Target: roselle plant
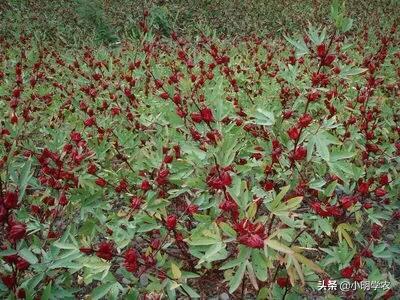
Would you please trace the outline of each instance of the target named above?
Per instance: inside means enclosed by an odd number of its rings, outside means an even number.
[[[250,36],[230,41],[203,36],[191,42],[175,33],[163,40],[148,29],[148,13],[143,14],[139,44],[124,42],[119,49],[91,48],[69,51],[36,44],[33,37],[1,41],[0,88],[1,103],[0,148],[1,296],[5,299],[80,299],[90,295],[90,299],[147,299],[204,298],[224,294],[236,299],[251,297],[259,299],[295,299],[317,296],[358,298],[365,293],[374,298],[394,299],[398,289],[399,219],[400,169],[399,40],[396,24],[380,30],[352,29],[352,20],[346,17],[342,5],[336,2],[332,7],[333,26],[323,28],[309,27],[301,37],[265,38]],[[330,280],[389,281],[391,288],[366,291],[318,291],[318,283]]]

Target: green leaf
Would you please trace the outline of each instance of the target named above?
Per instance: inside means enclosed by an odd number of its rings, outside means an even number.
[[[289,254],[293,254],[294,252],[291,248],[281,243],[276,240],[271,239],[267,239],[265,242],[265,245],[273,249],[283,253]]]
[[[53,246],[58,247],[56,248],[63,249],[74,250],[79,249],[73,244],[64,243],[60,242],[57,241],[53,243]]]
[[[255,274],[257,278],[261,281],[266,281],[267,277],[268,279],[268,275],[267,268],[268,268],[267,263],[265,258],[260,251],[257,250],[252,252],[252,263]]]
[[[91,294],[91,299],[93,300],[97,300],[103,298],[110,290],[114,284],[113,282],[108,282],[110,283],[102,284],[98,287],[93,290]]]
[[[298,41],[296,41],[292,39],[285,35],[284,34],[284,38],[291,44],[295,47],[296,51],[296,56],[299,57],[304,55],[310,52],[309,51],[309,50],[303,39],[301,39]]]
[[[46,287],[43,292],[41,299],[42,300],[49,300],[51,295],[52,287],[52,282],[50,282]]]
[[[259,125],[263,125],[270,126],[274,124],[275,122],[275,118],[273,113],[269,111],[266,111],[260,108],[257,108],[256,111],[255,116],[255,120],[252,122]]]
[[[242,263],[234,275],[231,279],[229,285],[229,293],[231,293],[231,294],[239,287],[244,276],[244,275],[246,268],[246,263]]]
[[[328,145],[329,145],[328,141],[326,140],[322,134],[317,134],[315,138],[315,140],[316,150],[320,157],[327,161],[329,161],[330,156],[329,151]]]
[[[185,284],[182,284],[181,286],[191,298],[191,299],[194,298],[200,298],[201,296],[194,290],[189,286]]]
[[[349,224],[345,223],[342,223],[337,226],[336,231],[338,234],[339,242],[342,242],[343,237],[351,248],[354,248],[354,244],[353,244],[352,240],[347,231],[351,231],[352,229],[352,228]]]
[[[26,186],[27,188],[28,183],[33,175],[33,171],[32,173],[31,170],[32,163],[31,159],[28,159],[25,163],[22,169],[21,174],[19,178],[19,184],[18,182],[19,188],[19,201],[21,201],[25,194]]]
[[[38,258],[27,248],[23,248],[25,249],[19,250],[19,255],[31,264],[36,264],[38,262]]]
[[[344,33],[348,31],[352,28],[353,23],[353,19],[349,18],[345,18],[342,22],[341,30],[343,34]]]
[[[171,268],[172,278],[175,279],[180,279],[182,277],[182,273],[178,266],[172,262],[171,263]]]
[[[332,181],[325,189],[324,194],[326,197],[330,197],[334,191],[337,185],[337,181],[335,180],[336,181]]]
[[[302,263],[308,267],[312,270],[318,273],[325,273],[325,271],[319,266],[315,263],[309,259],[298,253],[293,253],[293,255],[298,261]]]
[[[347,79],[349,76],[353,76],[361,74],[366,72],[369,69],[363,68],[347,66],[348,65],[341,67],[341,73],[340,71],[339,77],[343,79]]]

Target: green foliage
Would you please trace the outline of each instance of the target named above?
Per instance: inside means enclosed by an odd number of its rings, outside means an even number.
[[[77,0],[77,6],[76,10],[79,15],[83,21],[89,26],[93,27],[97,40],[104,43],[109,44],[117,41],[118,39],[114,30],[106,17],[100,0]]]

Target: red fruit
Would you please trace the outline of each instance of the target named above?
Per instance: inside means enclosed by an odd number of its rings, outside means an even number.
[[[273,190],[274,188],[274,182],[269,180],[270,181],[266,181],[263,186],[264,190],[269,191]]]
[[[16,294],[17,298],[20,299],[25,299],[26,297],[26,293],[24,289],[23,288],[19,288]]]
[[[115,189],[116,192],[119,193],[123,191],[127,191],[128,187],[128,184],[126,180],[122,179],[119,183],[117,187]]]
[[[13,209],[17,207],[18,201],[18,193],[16,192],[12,192],[10,191],[6,193],[3,204],[8,209]]]
[[[92,164],[89,164],[87,169],[87,173],[91,174],[95,174],[97,170],[97,169],[96,165]]]
[[[153,250],[157,250],[160,246],[161,245],[161,241],[158,239],[154,239],[151,243],[151,245],[150,245]]]
[[[253,153],[251,157],[257,160],[259,160],[263,157],[262,153],[258,152],[254,153]]]
[[[365,257],[371,258],[372,256],[372,251],[367,248],[365,248],[361,251],[361,255]]]
[[[354,205],[355,201],[354,197],[349,196],[345,196],[341,198],[340,201],[342,205],[345,209],[347,209]]]
[[[59,199],[59,204],[62,206],[66,206],[69,202],[65,194],[66,193],[62,193]]]
[[[5,261],[10,264],[15,264],[17,261],[19,257],[17,254],[11,254],[13,255],[8,255],[3,257],[4,261]]]
[[[108,242],[104,241],[106,242],[101,242],[97,251],[96,250],[96,254],[97,256],[106,260],[111,260],[114,256],[114,245],[112,242]]]
[[[131,205],[132,209],[139,209],[142,203],[142,199],[138,197],[132,197],[131,200]]]
[[[201,114],[199,113],[191,113],[191,119],[196,123],[200,123],[203,119]]]
[[[293,111],[291,110],[285,110],[282,114],[284,119],[288,119],[293,115]]]
[[[289,278],[285,277],[278,277],[276,281],[278,285],[282,288],[288,287],[290,286],[290,282]]]
[[[10,227],[8,233],[8,238],[11,243],[13,243],[24,238],[24,237],[26,233],[26,225],[23,223],[17,222],[13,222],[13,223]]]
[[[27,261],[21,257],[19,257],[16,264],[16,268],[21,271],[23,271],[28,269],[30,265],[28,261]]]
[[[387,174],[382,174],[379,179],[379,183],[382,185],[387,185],[389,182],[389,178]]]
[[[190,215],[196,214],[199,208],[198,206],[194,204],[190,204],[189,206],[188,204],[187,211]]]
[[[371,232],[371,236],[376,239],[379,239],[381,236],[381,231],[382,227],[381,226],[377,224],[373,224],[372,227]]]
[[[326,45],[324,44],[319,44],[317,47],[317,56],[320,58],[324,57],[326,52]]]
[[[400,220],[400,210],[396,210],[398,211],[393,212],[392,217],[397,220]]]
[[[293,127],[291,128],[287,131],[289,138],[293,140],[294,141],[295,141],[299,138],[300,134],[300,132],[298,128],[297,127]]]
[[[207,123],[213,122],[214,118],[213,119],[213,114],[211,109],[207,107],[203,108],[202,108],[200,112],[201,114],[202,119]]]
[[[177,223],[177,219],[176,215],[169,215],[166,220],[166,227],[168,230],[172,230],[175,229]]]
[[[8,211],[1,203],[0,206],[0,222],[2,222],[6,221],[8,213]]]
[[[95,183],[99,186],[102,187],[106,186],[107,183],[105,179],[101,178],[97,178],[99,179],[96,179]]]
[[[328,66],[329,66],[333,63],[336,58],[337,57],[333,54],[330,54],[326,55],[326,56],[323,61],[323,65]]]
[[[304,159],[307,155],[307,149],[305,147],[301,146],[299,146],[295,151],[293,157],[294,160],[299,161]]]
[[[363,206],[365,209],[369,209],[372,208],[372,204],[369,202],[365,203],[364,202]]]
[[[164,163],[168,164],[172,162],[173,160],[173,156],[169,155],[166,155],[164,158]]]
[[[384,300],[388,300],[393,297],[395,296],[395,291],[394,293],[393,289],[389,289],[383,296],[383,298]]]
[[[93,116],[88,118],[84,121],[84,125],[88,127],[90,127],[94,125],[96,121],[96,120],[95,116]]]
[[[181,103],[181,96],[179,94],[175,94],[173,97],[173,102],[178,105],[179,104]]]
[[[163,99],[166,100],[170,97],[169,96],[168,93],[164,92],[159,96]]]
[[[347,278],[351,278],[353,273],[353,269],[350,265],[349,267],[347,267],[341,270],[341,273],[342,277]]]
[[[21,89],[17,87],[17,89],[16,87],[13,91],[13,95],[15,98],[19,98],[21,94],[22,90]]]
[[[375,191],[375,195],[378,197],[382,197],[386,195],[388,193],[382,188],[377,188]]]
[[[147,191],[151,189],[151,186],[148,180],[143,180],[140,187],[142,190],[146,192]]]
[[[311,115],[307,114],[304,114],[304,115],[300,117],[299,122],[298,122],[300,126],[301,127],[305,128],[306,127],[311,123],[313,119],[312,119]]]
[[[82,138],[80,133],[78,132],[75,131],[71,132],[70,136],[71,140],[77,143],[80,141],[81,141]]]
[[[175,158],[178,159],[181,157],[180,146],[178,145],[174,145],[173,147],[175,154]]]
[[[359,184],[358,188],[358,192],[364,195],[368,193],[369,187],[369,186],[368,182],[363,182]]]
[[[159,177],[165,178],[166,177],[169,175],[169,170],[167,169],[163,169],[159,171]]]
[[[10,119],[11,124],[17,124],[18,122],[18,118],[16,114],[14,113],[13,113]]]
[[[13,289],[16,284],[16,279],[14,275],[3,275],[5,276],[1,276],[1,279],[4,285],[11,290],[12,289]]]
[[[236,224],[234,228],[238,235],[237,240],[239,243],[247,246],[253,248],[260,249],[264,247],[264,241],[267,237],[264,225],[260,223],[253,223],[246,219]]]
[[[137,261],[137,253],[135,249],[131,248],[129,248],[129,249],[125,251],[124,258],[124,266],[127,270],[129,272],[134,272],[136,271],[138,266]]]
[[[92,248],[82,247],[78,250],[81,250],[79,251],[85,254],[90,255],[94,253],[94,250]]]
[[[222,171],[220,175],[220,177],[221,181],[224,186],[230,186],[232,182],[232,179],[229,173],[225,171]]]
[[[198,141],[202,138],[201,134],[195,129],[194,128],[190,128],[190,132],[193,139],[193,140]]]
[[[319,91],[314,89],[308,93],[307,98],[310,102],[312,102],[318,100],[320,97],[321,96]]]

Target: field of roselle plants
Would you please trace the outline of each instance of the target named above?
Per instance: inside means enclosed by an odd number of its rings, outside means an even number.
[[[0,38],[0,299],[352,299],[399,299],[400,258],[400,39],[395,20],[389,20],[386,27],[356,28],[337,2],[331,9],[331,22],[324,27],[311,24],[300,33],[263,36],[251,35],[229,39],[203,35],[190,39],[173,32],[169,38],[151,32],[146,10],[139,24],[139,40],[122,40],[113,46],[87,46],[77,49],[42,43],[32,34],[21,35],[16,39]],[[347,290],[342,282],[352,284]]]

